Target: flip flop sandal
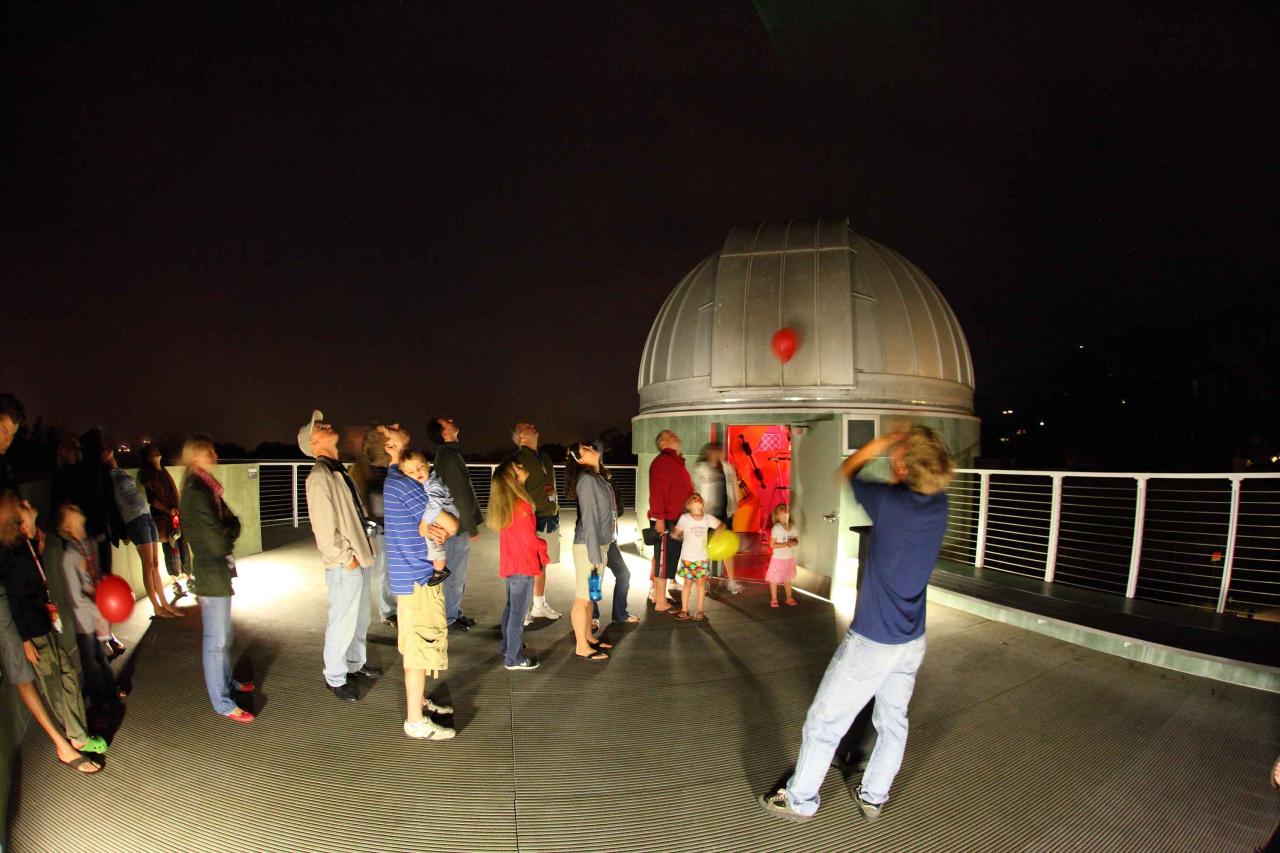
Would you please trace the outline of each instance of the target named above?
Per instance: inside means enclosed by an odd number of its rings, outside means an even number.
[[[695,621],[706,621],[705,613],[701,612],[698,612],[693,615],[692,619]]]
[[[607,660],[609,659],[609,655],[601,651],[596,651],[589,655],[580,655],[575,652],[574,656],[581,660],[594,662]]]
[[[688,620],[692,618],[686,611],[679,610],[673,614],[675,619],[682,621]]]
[[[769,604],[773,608],[778,608],[780,605],[778,601],[774,600]]]
[[[628,616],[623,622],[629,624],[638,623],[641,621],[639,616],[633,614]]]
[[[601,649],[612,649],[614,644],[603,641],[589,641],[588,644],[594,649],[600,650]]]
[[[83,755],[81,755],[69,762],[64,762],[59,759],[59,763],[73,770],[74,772],[85,775],[92,775],[99,772],[103,769],[103,765]],[[93,767],[93,770],[84,770],[83,767]]]
[[[789,606],[797,606],[798,602],[794,599],[788,599],[785,603]]]

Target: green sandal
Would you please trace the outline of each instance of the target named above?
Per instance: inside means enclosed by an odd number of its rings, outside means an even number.
[[[108,745],[102,737],[98,736],[92,736],[82,745],[77,745],[72,742],[72,746],[82,753],[99,754],[103,754],[107,751]]]

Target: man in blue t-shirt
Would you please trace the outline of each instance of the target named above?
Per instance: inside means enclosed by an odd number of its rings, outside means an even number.
[[[940,437],[927,427],[915,427],[872,441],[845,460],[839,473],[850,480],[854,494],[873,524],[868,555],[852,625],[828,667],[806,717],[800,754],[787,786],[761,796],[760,803],[770,813],[796,821],[810,820],[820,806],[819,790],[838,744],[857,714],[874,698],[873,722],[878,736],[858,790],[859,807],[869,821],[878,818],[903,757],[908,729],[907,714],[916,674],[924,656],[926,588],[939,552],[947,521],[946,487],[950,480],[953,463]],[[856,479],[859,471],[870,459],[888,453],[892,474],[891,483],[877,483]]]
[[[386,437],[386,449],[390,463],[383,487],[383,505],[388,579],[391,592],[396,596],[398,643],[404,664],[407,713],[403,728],[407,736],[417,739],[440,740],[455,737],[455,729],[437,723],[423,712],[452,715],[453,708],[436,704],[425,696],[427,673],[437,674],[447,668],[448,632],[442,578],[434,578],[435,570],[427,551],[426,536],[440,543],[458,530],[457,521],[446,513],[441,513],[434,524],[423,520],[428,503],[424,487],[399,469],[410,436],[397,425],[376,428]]]

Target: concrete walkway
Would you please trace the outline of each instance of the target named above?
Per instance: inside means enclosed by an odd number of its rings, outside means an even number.
[[[761,813],[754,800],[795,758],[804,714],[844,623],[827,602],[803,597],[799,607],[770,610],[764,588],[710,603],[708,624],[682,623],[645,611],[641,572],[630,599],[643,624],[620,632],[615,658],[603,666],[573,659],[567,621],[535,624],[526,639],[545,664],[534,673],[508,673],[500,666],[495,629],[504,601],[496,572],[496,536],[485,535],[474,552],[465,606],[481,624],[453,642],[443,697],[456,706],[457,740],[441,743],[413,742],[402,736],[403,684],[391,629],[375,625],[370,657],[388,672],[356,706],[340,703],[325,690],[319,669],[325,607],[322,571],[310,542],[300,542],[242,561],[234,613],[244,673],[258,680],[257,722],[244,728],[211,712],[200,675],[198,615],[155,623],[137,651],[133,696],[104,773],[92,779],[67,772],[29,735],[9,809],[12,851],[465,851],[1247,850],[1262,842],[1280,817],[1280,802],[1265,780],[1280,746],[1280,697],[1132,663],[937,605],[929,608],[929,651],[917,684],[908,754],[882,821],[863,824],[837,771],[828,775],[819,818],[803,826],[780,822]],[[553,573],[551,603],[567,612],[571,586],[567,570]]]

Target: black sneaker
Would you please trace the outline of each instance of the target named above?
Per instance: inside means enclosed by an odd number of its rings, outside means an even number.
[[[463,633],[470,630],[470,626],[465,619],[461,618],[449,624],[448,629],[450,633]]]
[[[349,682],[340,686],[330,686],[330,689],[335,697],[343,701],[353,703],[359,701],[359,694],[357,688]]]
[[[389,626],[393,628],[398,628],[398,619],[396,614],[392,614],[382,620],[382,624]]]
[[[514,665],[504,665],[506,670],[515,671],[525,671],[537,669],[540,665],[536,659],[532,658],[526,658],[526,659]]]
[[[383,674],[383,670],[366,664],[362,668],[350,674],[354,676],[358,676],[370,679],[375,679],[380,678]]]
[[[458,621],[464,622],[468,628],[474,627],[478,622],[473,618],[468,617],[464,616],[460,616]]]

